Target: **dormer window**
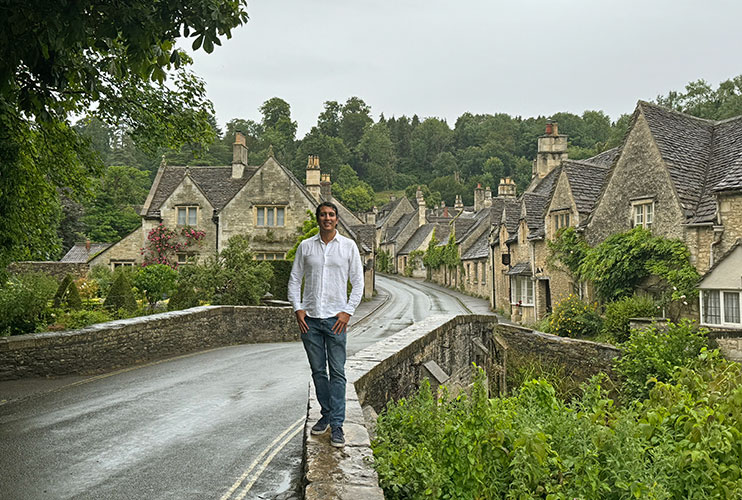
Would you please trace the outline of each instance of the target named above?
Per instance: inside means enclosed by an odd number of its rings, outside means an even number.
[[[654,215],[654,199],[642,199],[638,200],[632,201],[632,221],[634,227],[638,226],[650,229],[653,223]]]
[[[561,212],[553,214],[553,217],[555,232],[562,228],[569,227],[570,225],[570,212]]]
[[[194,206],[184,206],[180,207],[177,207],[177,226],[197,226],[197,215],[198,207]]]

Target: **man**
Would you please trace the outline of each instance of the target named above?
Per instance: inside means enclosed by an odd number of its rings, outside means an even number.
[[[336,228],[338,221],[337,208],[333,203],[323,202],[317,208],[315,213],[319,227],[318,234],[301,242],[298,246],[288,284],[288,299],[292,303],[310,365],[317,398],[320,404],[322,416],[310,431],[315,435],[322,434],[331,429],[331,444],[336,447],[344,447],[345,441],[342,427],[345,417],[345,388],[346,380],[344,370],[346,355],[347,329],[348,322],[361,300],[364,286],[362,265],[358,249],[354,241],[339,234]],[[348,280],[352,287],[349,299],[347,293]],[[302,277],[304,281],[303,298],[301,293]]]

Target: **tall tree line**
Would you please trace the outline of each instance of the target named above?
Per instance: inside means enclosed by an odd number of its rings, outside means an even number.
[[[232,118],[221,131],[213,114],[207,118],[211,142],[187,141],[177,149],[141,150],[125,127],[115,128],[94,117],[81,120],[73,128],[88,139],[107,167],[93,182],[92,196],[82,203],[75,203],[60,192],[64,220],[59,232],[66,248],[75,240],[87,237],[95,241],[115,241],[137,227],[139,222],[135,209],[144,202],[149,184],[162,160],[175,165],[230,165],[235,132],[239,131],[246,135],[251,164],[260,164],[272,154],[302,180],[308,155],[319,155],[323,172],[331,175],[334,195],[355,211],[365,211],[373,207],[376,191],[405,191],[409,197],[421,184],[429,205],[444,203],[451,206],[458,194],[466,204],[472,204],[474,187],[478,184],[496,189],[501,177],[513,177],[521,193],[529,183],[539,135],[543,135],[547,121],[558,121],[560,133],[569,135],[569,158],[585,159],[620,144],[631,118],[627,113],[614,122],[602,111],[587,110],[580,115],[564,112],[552,115],[527,118],[505,114],[462,114],[452,126],[437,117],[399,116],[373,118],[372,109],[363,99],[354,96],[343,102],[327,100],[315,124],[303,138],[296,138],[297,124],[292,118],[290,104],[277,96],[268,100],[260,107],[261,121]],[[742,114],[742,80],[742,76],[721,83],[716,90],[703,81],[689,83],[684,92],[671,92],[654,100],[659,104],[700,117],[718,119]]]

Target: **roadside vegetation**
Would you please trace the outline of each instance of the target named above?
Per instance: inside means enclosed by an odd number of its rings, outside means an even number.
[[[177,238],[168,239],[170,247],[166,248],[158,238],[169,231],[157,227],[145,252],[152,256],[151,263],[142,267],[120,267],[114,272],[105,266],[97,266],[91,269],[87,276],[75,279],[69,274],[59,283],[52,277],[39,273],[31,273],[9,276],[0,287],[0,336],[17,335],[36,332],[65,330],[81,328],[92,324],[209,304],[256,305],[268,291],[275,290],[274,298],[284,298],[290,263],[285,261],[255,261],[246,236],[236,236],[230,239],[229,244],[218,256],[200,263],[178,264],[171,254],[178,245]],[[158,259],[169,264],[157,263]]]
[[[552,383],[542,377],[528,380],[506,397],[488,398],[484,374],[478,368],[471,394],[451,399],[444,389],[437,397],[427,383],[411,398],[390,403],[377,422],[377,436],[372,444],[380,482],[388,499],[461,498],[496,499],[562,499],[585,498],[618,499],[739,498],[742,492],[742,371],[739,364],[722,359],[717,351],[706,348],[706,332],[685,322],[668,326],[667,330],[633,331],[623,345],[624,355],[614,368],[620,378],[618,396],[609,397],[604,376],[595,376],[569,398],[559,394]]]

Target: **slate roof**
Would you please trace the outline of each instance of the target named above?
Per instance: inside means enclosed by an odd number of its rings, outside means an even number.
[[[384,240],[385,243],[391,243],[395,242],[397,237],[401,231],[405,228],[412,218],[417,216],[417,213],[407,213],[402,216],[395,224],[387,229],[386,236]]]
[[[508,241],[512,241],[517,238],[517,234],[521,212],[521,203],[517,200],[505,200],[504,210],[505,226],[509,236]]]
[[[425,224],[419,227],[408,240],[402,248],[397,254],[400,255],[407,255],[416,250],[419,249],[423,242],[434,229],[434,224]]]
[[[357,241],[361,244],[363,248],[370,252],[374,246],[375,240],[375,227],[371,224],[362,224],[358,225],[355,225],[350,228],[357,237]]]
[[[523,194],[523,207],[525,212],[524,216],[529,229],[528,239],[535,239],[545,236],[544,221],[544,213],[548,203],[549,198],[545,195],[530,192]]]
[[[146,216],[153,217],[160,217],[159,209],[180,184],[188,173],[196,186],[202,191],[209,202],[215,210],[220,210],[232,199],[260,167],[247,167],[242,178],[236,179],[232,178],[232,166],[199,166],[195,167],[179,166],[165,166],[148,209]]]
[[[461,259],[464,260],[478,259],[487,258],[489,254],[489,236],[488,232],[483,232],[471,247],[462,255]]]
[[[652,104],[640,101],[637,107],[646,118],[655,141],[666,164],[687,219],[689,223],[713,222],[716,212],[716,203],[714,196],[717,192],[742,189],[742,116],[720,121],[713,121],[694,117]]]
[[[62,258],[59,262],[76,263],[86,263],[88,262],[97,255],[113,245],[112,243],[91,243],[90,252],[86,248],[86,242],[76,243]]]
[[[396,207],[400,203],[401,203],[403,198],[399,198],[391,201],[386,204],[378,211],[376,223],[376,227],[379,228],[383,225]]]
[[[610,167],[621,152],[621,148],[616,147],[598,154],[590,158],[579,160],[570,160],[570,161],[583,164],[586,164],[598,167],[602,167],[606,168]]]
[[[530,262],[526,261],[524,262],[520,262],[511,267],[505,274],[512,275],[532,275],[532,272]]]
[[[610,170],[604,166],[595,166],[589,163],[569,161],[564,161],[561,168],[565,172],[575,204],[580,215],[581,226],[584,226],[587,222],[588,217],[592,212],[599,198],[604,183]]]

